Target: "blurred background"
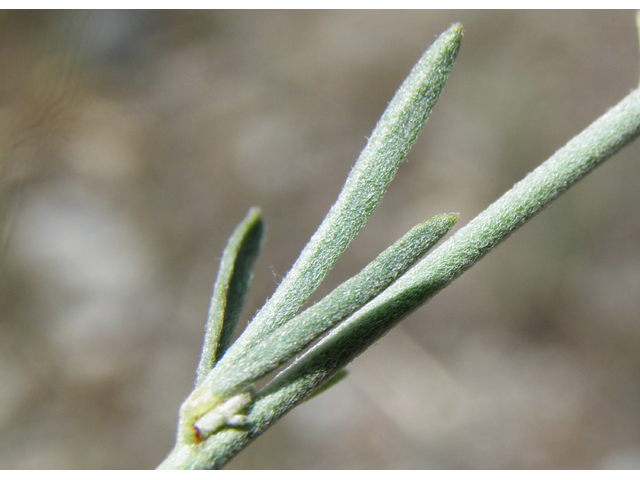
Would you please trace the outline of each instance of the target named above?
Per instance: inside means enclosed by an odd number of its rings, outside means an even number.
[[[272,293],[330,207],[385,106],[423,51],[454,21],[466,27],[462,47],[450,79],[423,132],[377,211],[319,289],[316,300],[351,276],[414,225],[442,212],[460,212],[458,229],[630,91],[638,82],[638,42],[633,11],[386,11],[36,12],[5,11],[0,14],[0,140],[2,253],[0,259],[0,468],[154,468],[173,447],[178,407],[192,388],[212,286],[227,238],[251,206],[261,205],[268,230],[243,316],[245,323]],[[611,159],[354,362],[347,380],[291,412],[230,463],[228,468],[640,468],[640,144],[635,143]]]

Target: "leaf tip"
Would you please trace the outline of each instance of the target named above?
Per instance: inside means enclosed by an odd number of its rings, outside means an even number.
[[[245,217],[247,222],[253,223],[258,222],[262,223],[262,209],[258,206],[252,206],[249,210],[246,217]]]
[[[428,222],[436,222],[440,223],[444,225],[447,232],[457,222],[459,215],[458,213],[447,213],[441,214],[436,216]]]
[[[456,213],[451,212],[451,213],[444,214],[444,215],[447,219],[450,225],[451,226],[452,226],[456,223],[458,219],[460,214],[456,212]]]
[[[462,23],[454,23],[442,36],[449,42],[455,43],[459,45],[464,34],[464,29]]]

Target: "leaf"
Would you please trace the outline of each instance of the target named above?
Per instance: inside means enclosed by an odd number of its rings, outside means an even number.
[[[393,177],[414,143],[443,89],[458,52],[462,35],[462,25],[454,24],[436,40],[414,67],[393,98],[373,132],[366,146],[348,177],[339,197],[274,294],[256,315],[243,334],[230,349],[229,354],[234,359],[240,359],[249,349],[292,318],[312,294],[346,248],[367,221],[381,199]]]
[[[233,232],[223,253],[216,281],[214,287],[209,312],[201,358],[197,370],[196,384],[200,383],[223,355],[229,346],[236,328],[251,278],[251,271],[260,247],[264,230],[260,208],[253,207]]]

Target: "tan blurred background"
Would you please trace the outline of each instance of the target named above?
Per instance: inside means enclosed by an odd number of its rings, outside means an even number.
[[[458,211],[461,226],[630,91],[638,81],[638,43],[632,11],[300,11],[104,12],[0,13],[0,115],[2,247],[0,281],[0,468],[154,468],[173,446],[178,406],[192,387],[211,289],[227,237],[251,205],[261,205],[268,230],[244,314],[245,322],[272,292],[328,210],[383,109],[422,52],[453,22],[462,22],[466,31],[456,66],[426,128],[375,214],[317,293],[325,294],[417,223],[442,212]],[[352,364],[350,376],[338,386],[293,411],[237,457],[228,468],[640,468],[640,144],[634,144],[605,164]]]

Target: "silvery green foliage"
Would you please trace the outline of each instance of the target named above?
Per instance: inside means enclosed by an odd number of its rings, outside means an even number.
[[[210,391],[220,392],[220,396],[225,396],[264,376],[294,357],[324,333],[343,321],[382,292],[393,282],[413,265],[447,233],[457,220],[457,214],[443,214],[416,226],[398,241],[382,253],[359,273],[336,288],[322,300],[296,316],[268,335],[239,358],[223,357],[219,365],[207,380],[206,388]]]
[[[197,371],[196,384],[200,383],[226,351],[235,331],[251,278],[251,271],[263,237],[264,227],[259,208],[252,208],[236,229],[230,238],[223,254],[214,288],[210,307],[201,359]]]
[[[455,60],[463,33],[458,23],[442,34],[420,59],[387,108],[350,175],[339,198],[279,287],[234,345],[228,346],[250,278],[250,271],[263,234],[259,210],[253,208],[233,234],[223,256],[214,294],[195,388],[181,408],[176,446],[159,468],[220,469],[243,448],[287,412],[336,379],[342,378],[345,366],[404,318],[440,291],[564,191],[640,134],[640,90],[635,90],[527,176],[431,254],[419,260],[456,223],[456,214],[443,214],[414,228],[353,278],[344,283],[317,304],[297,314],[341,254],[368,219],[415,140],[440,93]],[[252,383],[294,358],[294,362],[256,393]]]

